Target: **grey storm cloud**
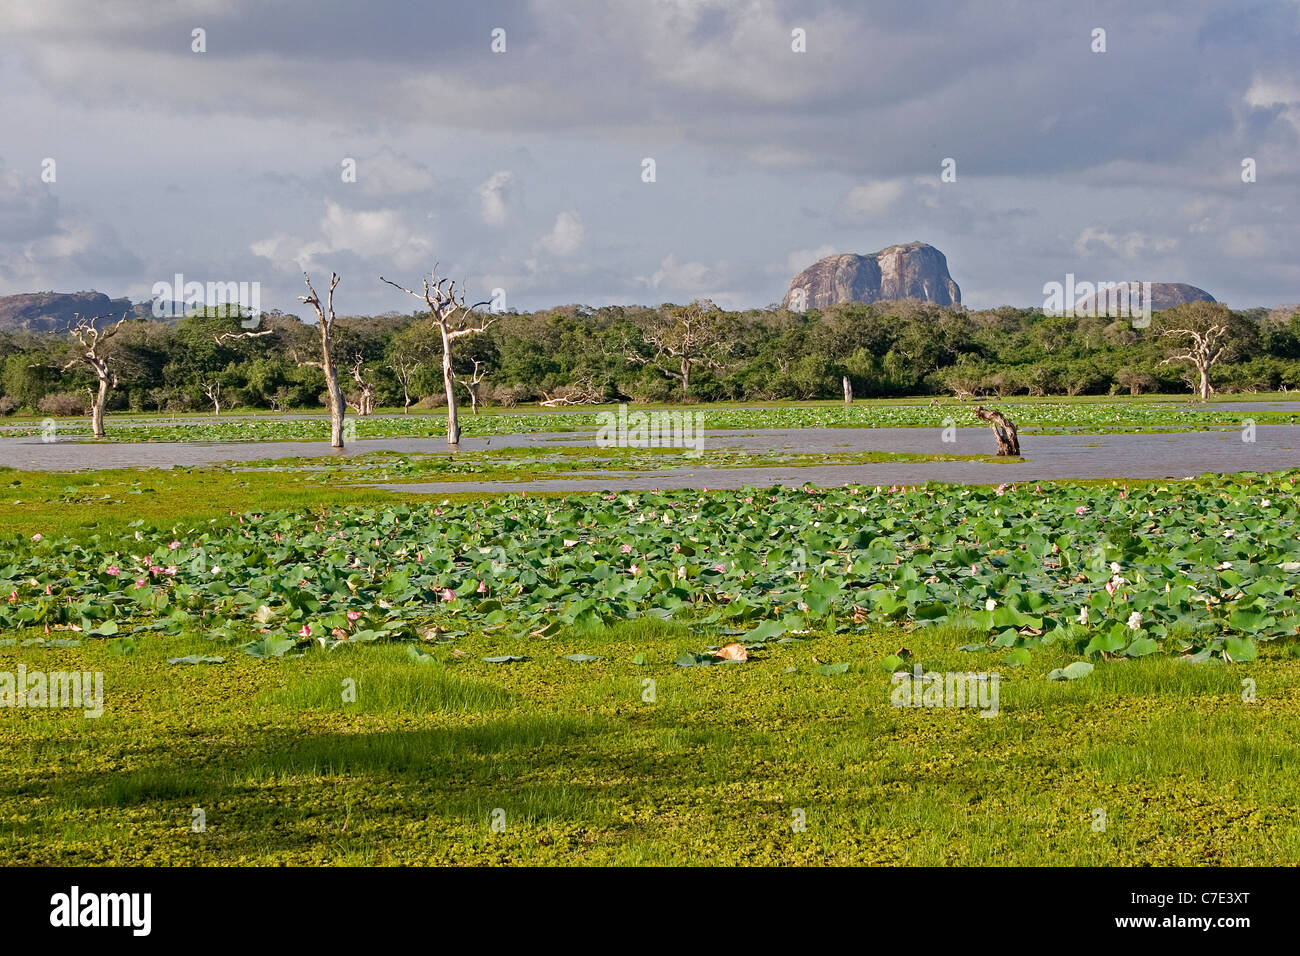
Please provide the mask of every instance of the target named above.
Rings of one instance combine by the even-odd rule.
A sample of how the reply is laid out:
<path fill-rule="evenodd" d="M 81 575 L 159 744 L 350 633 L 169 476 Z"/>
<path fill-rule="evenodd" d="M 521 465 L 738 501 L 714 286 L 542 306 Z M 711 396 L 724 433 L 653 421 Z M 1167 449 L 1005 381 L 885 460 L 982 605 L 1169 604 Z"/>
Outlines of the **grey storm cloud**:
<path fill-rule="evenodd" d="M 138 296 L 179 267 L 264 282 L 264 302 L 294 309 L 301 269 L 346 269 L 356 312 L 395 307 L 375 281 L 379 272 L 416 273 L 438 261 L 479 287 L 505 286 L 511 306 L 670 300 L 708 294 L 727 305 L 766 306 L 785 291 L 785 266 L 803 250 L 865 251 L 919 238 L 942 248 L 970 306 L 1041 303 L 1041 286 L 1068 271 L 1194 283 L 1237 306 L 1300 299 L 1296 191 L 1300 181 L 1300 4 L 1292 0 L 1245 4 L 1205 0 L 1024 4 L 1008 8 L 961 0 L 870 4 L 841 0 L 549 0 L 449 3 L 210 0 L 146 3 L 123 0 L 0 0 L 0 69 L 7 169 L 33 182 L 41 156 L 58 155 L 65 173 L 45 191 L 19 191 L 0 176 L 0 277 L 8 292 L 112 278 L 123 284 L 106 292 Z M 93 263 L 76 248 L 111 232 L 118 246 Z M 656 182 L 640 181 L 642 158 L 656 159 Z M 943 159 L 956 161 L 957 182 L 939 182 Z M 1257 182 L 1241 182 L 1242 160 L 1256 160 Z M 791 50 L 793 29 L 806 32 L 806 53 Z M 1106 53 L 1091 51 L 1096 28 L 1106 30 Z M 505 53 L 490 49 L 495 29 L 505 30 Z M 192 52 L 193 30 L 204 30 L 205 53 Z M 346 160 L 355 161 L 356 182 L 341 176 Z"/>

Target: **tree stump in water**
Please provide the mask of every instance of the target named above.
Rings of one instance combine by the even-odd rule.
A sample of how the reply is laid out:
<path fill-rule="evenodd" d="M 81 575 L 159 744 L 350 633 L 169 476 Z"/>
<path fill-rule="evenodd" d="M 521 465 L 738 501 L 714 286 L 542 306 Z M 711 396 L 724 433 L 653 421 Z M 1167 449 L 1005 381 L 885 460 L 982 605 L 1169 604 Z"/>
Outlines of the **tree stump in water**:
<path fill-rule="evenodd" d="M 988 423 L 995 433 L 998 445 L 998 455 L 1019 457 L 1020 453 L 1017 426 L 1000 412 L 985 409 L 981 406 L 976 409 L 976 417 Z"/>

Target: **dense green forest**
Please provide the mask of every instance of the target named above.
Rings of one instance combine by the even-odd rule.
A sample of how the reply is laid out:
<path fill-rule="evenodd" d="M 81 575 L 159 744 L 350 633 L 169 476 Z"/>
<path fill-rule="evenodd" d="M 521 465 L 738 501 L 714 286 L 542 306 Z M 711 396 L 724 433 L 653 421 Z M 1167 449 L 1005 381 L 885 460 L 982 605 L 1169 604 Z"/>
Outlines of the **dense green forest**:
<path fill-rule="evenodd" d="M 1224 306 L 1198 303 L 1158 313 L 1149 328 L 1135 329 L 1127 319 L 1047 316 L 1036 310 L 1010 308 L 976 311 L 906 301 L 847 305 L 801 314 L 780 310 L 723 311 L 706 302 L 655 307 L 561 307 L 529 314 L 501 314 L 486 333 L 458 341 L 453 361 L 463 383 L 473 383 L 482 403 L 504 405 L 546 400 L 553 403 L 813 399 L 840 397 L 844 375 L 858 398 L 955 394 L 980 396 L 1114 394 L 1193 391 L 1198 373 L 1189 361 L 1166 361 L 1187 347 L 1183 337 L 1166 333 L 1191 321 L 1223 324 L 1209 380 L 1218 393 L 1300 389 L 1300 311 L 1291 307 L 1230 313 Z M 275 331 L 257 338 L 220 337 L 240 330 L 239 319 L 208 308 L 172 323 L 132 319 L 107 343 L 106 354 L 117 380 L 108 408 L 140 411 L 193 411 L 238 408 L 319 408 L 325 387 L 321 371 L 303 363 L 320 358 L 316 327 L 279 311 L 262 315 L 262 328 Z M 335 354 L 344 388 L 359 392 L 359 380 L 371 385 L 377 407 L 429 406 L 442 403 L 439 338 L 426 316 L 391 315 L 338 319 Z M 0 332 L 0 413 L 77 414 L 85 410 L 94 378 L 65 333 Z"/>

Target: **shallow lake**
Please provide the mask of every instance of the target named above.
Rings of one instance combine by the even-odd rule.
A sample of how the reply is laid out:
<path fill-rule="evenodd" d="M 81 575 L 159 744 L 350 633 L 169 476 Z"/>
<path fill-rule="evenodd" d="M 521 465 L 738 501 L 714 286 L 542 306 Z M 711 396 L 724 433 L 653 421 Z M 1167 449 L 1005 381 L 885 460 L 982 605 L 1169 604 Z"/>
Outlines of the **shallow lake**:
<path fill-rule="evenodd" d="M 580 472 L 561 478 L 522 482 L 455 481 L 383 485 L 378 487 L 433 493 L 468 491 L 566 491 L 611 488 L 644 489 L 679 487 L 700 488 L 812 484 L 917 484 L 928 481 L 991 484 L 1069 478 L 1179 478 L 1211 472 L 1271 471 L 1300 466 L 1300 426 L 1258 426 L 1251 443 L 1238 431 L 1112 435 L 1022 436 L 1023 461 L 895 462 L 742 468 L 709 467 L 711 450 L 801 453 L 901 452 L 928 455 L 984 455 L 995 450 L 991 431 L 981 428 L 955 429 L 955 441 L 945 442 L 939 428 L 855 429 L 851 428 L 726 430 L 707 432 L 702 456 L 681 468 L 634 473 L 622 471 Z M 160 468 L 295 457 L 341 457 L 369 452 L 446 453 L 446 445 L 438 439 L 384 439 L 356 441 L 341 453 L 315 442 L 159 443 L 110 443 L 44 442 L 34 439 L 0 439 L 0 464 L 21 469 L 58 471 L 134 467 Z M 514 435 L 463 439 L 461 451 L 517 447 L 593 446 L 595 431 Z"/>

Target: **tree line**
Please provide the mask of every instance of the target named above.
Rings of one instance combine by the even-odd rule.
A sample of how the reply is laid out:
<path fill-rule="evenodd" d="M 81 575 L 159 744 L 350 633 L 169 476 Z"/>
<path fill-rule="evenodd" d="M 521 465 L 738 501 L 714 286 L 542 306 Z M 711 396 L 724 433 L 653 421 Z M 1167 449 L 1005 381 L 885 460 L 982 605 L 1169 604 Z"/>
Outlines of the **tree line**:
<path fill-rule="evenodd" d="M 0 412 L 69 415 L 89 413 L 109 374 L 105 406 L 110 410 L 194 412 L 246 408 L 284 410 L 331 407 L 331 393 L 361 416 L 377 408 L 443 407 L 451 397 L 472 407 L 536 402 L 553 406 L 613 401 L 660 402 L 837 398 L 846 379 L 857 397 L 948 395 L 994 397 L 1169 392 L 1257 392 L 1300 388 L 1300 308 L 1232 312 L 1218 303 L 1194 302 L 1156 314 L 1148 328 L 1135 328 L 1129 319 L 1054 316 L 1010 307 L 979 311 L 909 301 L 843 305 L 800 314 L 778 308 L 726 311 L 706 300 L 660 307 L 571 305 L 534 312 L 492 315 L 458 300 L 429 299 L 419 312 L 330 318 L 314 293 L 303 298 L 317 313 L 312 322 L 278 311 L 261 314 L 254 334 L 235 308 L 202 308 L 174 322 L 105 317 L 59 333 L 0 332 Z M 438 311 L 449 308 L 450 323 L 440 330 Z M 425 294 L 396 286 L 422 300 Z"/>

